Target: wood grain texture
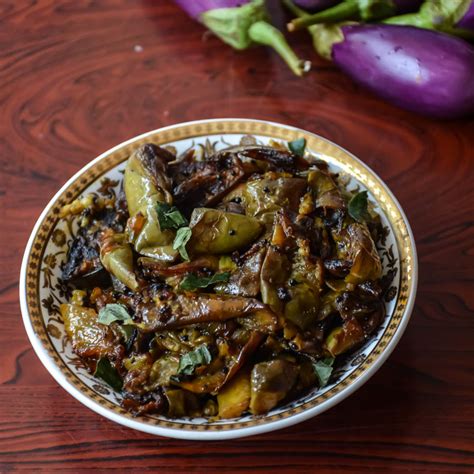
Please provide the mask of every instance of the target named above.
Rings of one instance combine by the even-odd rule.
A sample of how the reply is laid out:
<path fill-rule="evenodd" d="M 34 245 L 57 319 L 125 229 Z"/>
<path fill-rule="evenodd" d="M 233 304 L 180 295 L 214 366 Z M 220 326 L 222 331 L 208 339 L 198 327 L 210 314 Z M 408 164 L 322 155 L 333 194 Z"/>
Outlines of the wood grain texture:
<path fill-rule="evenodd" d="M 273 53 L 262 47 L 239 53 L 203 33 L 203 29 L 183 15 L 169 0 L 104 0 L 96 1 L 4 0 L 0 1 L 0 244 L 0 472 L 105 472 L 116 467 L 117 471 L 202 472 L 388 472 L 465 473 L 474 471 L 474 399 L 473 395 L 474 263 L 474 121 L 437 122 L 394 108 L 359 88 L 330 64 L 315 59 L 306 35 L 295 36 L 295 49 L 314 60 L 314 72 L 301 80 L 293 76 Z M 176 122 L 213 117 L 247 117 L 273 120 L 308 129 L 337 142 L 359 156 L 387 182 L 403 206 L 412 225 L 419 251 L 420 277 L 416 308 L 404 338 L 386 364 L 362 389 L 335 408 L 314 419 L 282 431 L 236 441 L 201 443 L 158 438 L 118 426 L 83 407 L 53 381 L 33 352 L 21 322 L 17 290 L 21 256 L 33 224 L 44 206 L 66 179 L 102 151 L 136 134 Z"/>

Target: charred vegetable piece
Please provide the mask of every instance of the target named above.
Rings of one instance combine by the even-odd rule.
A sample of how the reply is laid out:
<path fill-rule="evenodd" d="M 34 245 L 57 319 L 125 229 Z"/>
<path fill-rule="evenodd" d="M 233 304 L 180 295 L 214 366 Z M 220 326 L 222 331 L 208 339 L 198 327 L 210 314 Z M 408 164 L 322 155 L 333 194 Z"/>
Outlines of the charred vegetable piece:
<path fill-rule="evenodd" d="M 74 239 L 68 251 L 66 264 L 64 266 L 61 277 L 63 281 L 74 283 L 77 288 L 85 287 L 105 285 L 110 282 L 110 278 L 100 262 L 99 253 L 96 242 L 93 235 L 88 233 L 85 229 L 80 229 L 77 236 Z"/>
<path fill-rule="evenodd" d="M 271 313 L 263 303 L 255 299 L 231 296 L 220 296 L 213 294 L 206 294 L 186 295 L 179 294 L 171 295 L 169 299 L 164 299 L 156 304 L 146 304 L 138 308 L 138 312 L 141 316 L 143 320 L 140 326 L 143 331 L 154 331 L 171 328 L 176 328 L 198 323 L 217 321 L 223 321 L 229 319 L 250 315 L 256 311 L 269 312 Z"/>
<path fill-rule="evenodd" d="M 266 248 L 261 243 L 257 243 L 247 252 L 240 259 L 239 266 L 231 272 L 228 282 L 220 284 L 215 287 L 215 292 L 248 297 L 256 297 L 260 292 L 260 278 L 261 270 L 266 252 Z"/>
<path fill-rule="evenodd" d="M 174 175 L 175 186 L 173 190 L 173 194 L 177 204 L 190 214 L 192 209 L 205 206 L 209 206 L 217 202 L 227 193 L 243 178 L 245 173 L 240 160 L 235 154 L 223 152 L 210 157 L 204 161 L 193 161 L 186 157 L 180 162 L 176 163 L 171 170 Z"/>
<path fill-rule="evenodd" d="M 260 235 L 263 229 L 262 225 L 258 220 L 251 217 L 205 208 L 198 208 L 193 211 L 190 222 L 190 227 L 192 230 L 192 236 L 189 245 L 193 252 L 203 254 L 222 254 L 229 253 L 246 247 Z"/>
<path fill-rule="evenodd" d="M 103 231 L 100 237 L 100 257 L 102 264 L 108 272 L 117 278 L 121 282 L 133 291 L 137 291 L 139 286 L 133 267 L 133 257 L 132 250 L 126 239 L 124 234 L 115 233 L 111 228 Z"/>
<path fill-rule="evenodd" d="M 219 258 L 216 256 L 202 256 L 190 261 L 183 262 L 172 266 L 167 266 L 160 262 L 158 262 L 154 259 L 146 257 L 139 258 L 139 263 L 147 274 L 151 276 L 162 277 L 178 276 L 193 272 L 197 272 L 204 270 L 216 271 L 220 269 L 219 264 Z"/>
<path fill-rule="evenodd" d="M 298 365 L 283 359 L 276 359 L 271 361 L 256 364 L 252 370 L 251 375 L 251 391 L 250 410 L 252 414 L 257 415 L 266 413 L 276 406 L 282 399 L 284 399 L 295 383 L 298 375 Z"/>
<path fill-rule="evenodd" d="M 171 229 L 161 229 L 158 217 L 157 204 L 172 204 L 172 197 L 170 193 L 171 183 L 167 175 L 167 164 L 168 152 L 152 144 L 147 144 L 137 150 L 128 160 L 124 176 L 124 188 L 130 216 L 128 227 L 128 235 L 137 252 L 143 255 L 149 256 L 161 261 L 170 262 L 176 258 L 177 252 L 172 246 L 175 235 Z"/>

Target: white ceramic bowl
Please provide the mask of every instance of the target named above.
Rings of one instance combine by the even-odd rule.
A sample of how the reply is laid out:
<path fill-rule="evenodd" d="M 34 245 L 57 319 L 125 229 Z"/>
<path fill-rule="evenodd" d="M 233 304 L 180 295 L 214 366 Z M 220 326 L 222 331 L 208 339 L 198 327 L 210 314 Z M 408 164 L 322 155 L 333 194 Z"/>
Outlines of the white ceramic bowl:
<path fill-rule="evenodd" d="M 48 204 L 37 221 L 25 250 L 20 277 L 20 297 L 23 319 L 30 340 L 40 360 L 60 385 L 83 404 L 100 414 L 125 426 L 157 435 L 188 439 L 209 440 L 228 439 L 258 434 L 283 428 L 310 418 L 332 407 L 355 391 L 375 373 L 396 346 L 406 327 L 414 304 L 417 282 L 417 265 L 415 245 L 408 222 L 400 206 L 388 188 L 375 173 L 347 151 L 327 140 L 309 132 L 280 124 L 246 119 L 215 119 L 185 123 L 159 129 L 128 140 L 97 157 L 72 177 L 58 192 Z M 382 250 L 384 269 L 396 268 L 394 299 L 387 303 L 387 317 L 375 335 L 360 349 L 345 359 L 343 365 L 337 368 L 333 381 L 321 390 L 316 389 L 299 399 L 259 417 L 247 416 L 232 420 L 210 421 L 206 419 L 169 419 L 163 416 L 150 416 L 134 417 L 120 407 L 120 396 L 87 372 L 71 349 L 58 313 L 58 305 L 66 300 L 67 287 L 60 282 L 60 264 L 66 257 L 67 243 L 75 229 L 57 218 L 59 209 L 80 195 L 98 191 L 104 179 L 119 180 L 127 159 L 135 148 L 147 142 L 176 147 L 178 152 L 197 146 L 213 149 L 220 149 L 235 144 L 256 142 L 265 144 L 270 140 L 288 141 L 305 136 L 308 151 L 329 162 L 331 169 L 350 175 L 350 185 L 366 189 L 389 232 Z"/>

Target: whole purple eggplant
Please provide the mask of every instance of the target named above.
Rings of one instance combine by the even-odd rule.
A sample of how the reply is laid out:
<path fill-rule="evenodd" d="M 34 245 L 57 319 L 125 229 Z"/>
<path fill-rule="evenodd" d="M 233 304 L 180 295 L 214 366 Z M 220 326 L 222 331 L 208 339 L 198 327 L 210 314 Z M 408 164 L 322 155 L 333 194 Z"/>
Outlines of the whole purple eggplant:
<path fill-rule="evenodd" d="M 442 33 L 406 26 L 384 25 L 347 25 L 341 27 L 342 41 L 336 42 L 332 45 L 332 60 L 346 73 L 359 83 L 398 106 L 426 115 L 442 118 L 457 118 L 474 113 L 474 48 L 464 41 Z"/>
<path fill-rule="evenodd" d="M 385 20 L 384 23 L 402 25 L 410 25 L 422 28 L 443 31 L 470 39 L 474 39 L 474 0 L 426 0 L 421 6 L 418 12 L 409 14 L 399 15 Z"/>
<path fill-rule="evenodd" d="M 371 21 L 390 17 L 395 14 L 399 14 L 418 9 L 422 3 L 422 0 L 344 0 L 331 7 L 313 14 L 301 16 L 293 20 L 287 25 L 289 31 L 295 31 L 309 26 L 314 24 L 325 23 L 335 23 L 348 20 L 356 20 Z M 298 0 L 293 3 L 303 8 L 309 4 L 314 3 L 310 0 Z"/>
<path fill-rule="evenodd" d="M 299 59 L 288 44 L 283 34 L 270 23 L 264 0 L 174 0 L 177 4 L 193 18 L 203 24 L 222 40 L 236 49 L 245 49 L 253 44 L 262 44 L 272 47 L 283 59 L 294 73 L 299 76 L 310 69 L 310 63 Z"/>

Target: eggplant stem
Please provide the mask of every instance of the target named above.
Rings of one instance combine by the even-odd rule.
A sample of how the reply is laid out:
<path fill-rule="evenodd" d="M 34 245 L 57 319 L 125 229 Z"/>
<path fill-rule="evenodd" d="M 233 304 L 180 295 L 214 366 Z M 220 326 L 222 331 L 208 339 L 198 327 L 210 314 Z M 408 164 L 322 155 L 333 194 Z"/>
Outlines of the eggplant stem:
<path fill-rule="evenodd" d="M 256 21 L 248 30 L 249 37 L 256 43 L 272 47 L 282 58 L 293 72 L 298 76 L 302 76 L 304 73 L 309 71 L 311 67 L 311 63 L 308 61 L 301 60 L 290 47 L 281 31 L 265 21 Z"/>
<path fill-rule="evenodd" d="M 300 17 L 292 20 L 287 26 L 287 27 L 290 32 L 297 31 L 317 23 L 333 23 L 353 19 L 354 17 L 359 15 L 359 8 L 356 0 L 349 0 L 349 1 L 341 3 L 335 6 L 314 14 Z"/>
<path fill-rule="evenodd" d="M 302 9 L 295 5 L 292 0 L 282 0 L 283 5 L 294 15 L 297 17 L 306 17 L 310 16 L 310 14 Z"/>
<path fill-rule="evenodd" d="M 409 13 L 407 14 L 399 15 L 383 20 L 382 23 L 405 26 L 413 26 L 421 28 L 425 28 L 430 29 L 429 23 L 421 16 L 417 13 Z"/>

